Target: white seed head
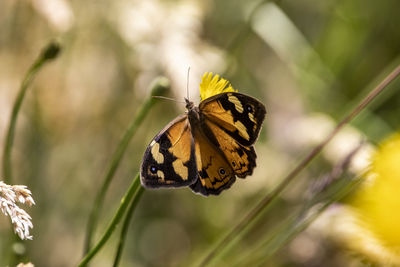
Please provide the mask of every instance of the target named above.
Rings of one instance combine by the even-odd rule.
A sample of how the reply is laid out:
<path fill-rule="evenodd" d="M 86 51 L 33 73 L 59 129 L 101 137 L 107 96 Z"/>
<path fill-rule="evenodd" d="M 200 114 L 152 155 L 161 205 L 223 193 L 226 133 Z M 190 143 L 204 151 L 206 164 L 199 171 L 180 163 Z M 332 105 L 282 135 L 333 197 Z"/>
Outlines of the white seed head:
<path fill-rule="evenodd" d="M 30 206 L 36 204 L 31 196 L 31 191 L 27 189 L 27 187 L 23 185 L 16 185 L 12 186 L 8 185 L 1 181 L 0 182 L 0 209 L 4 215 L 9 216 L 14 228 L 14 231 L 22 240 L 27 239 L 32 239 L 29 230 L 33 228 L 30 215 L 24 210 L 20 208 L 17 204 L 18 203 L 26 204 Z"/>

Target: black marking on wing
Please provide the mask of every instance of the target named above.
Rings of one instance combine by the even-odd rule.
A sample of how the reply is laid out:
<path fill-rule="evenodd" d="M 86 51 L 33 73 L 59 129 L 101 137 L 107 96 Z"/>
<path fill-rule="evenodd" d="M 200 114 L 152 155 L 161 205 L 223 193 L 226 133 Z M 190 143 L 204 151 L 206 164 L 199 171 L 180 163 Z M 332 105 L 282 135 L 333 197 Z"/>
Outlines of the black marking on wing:
<path fill-rule="evenodd" d="M 218 148 L 222 153 L 227 162 L 229 163 L 234 171 L 235 175 L 240 178 L 244 178 L 249 175 L 252 175 L 253 171 L 256 166 L 256 160 L 257 156 L 255 150 L 253 146 L 247 147 L 240 144 L 236 139 L 232 138 L 235 143 L 236 141 L 239 148 L 232 151 L 225 151 L 221 147 L 221 145 L 218 140 L 210 129 L 204 121 L 202 123 L 202 129 L 204 133 L 213 145 Z M 233 152 L 238 152 L 239 157 L 243 157 L 246 153 L 247 157 L 247 165 L 236 161 L 234 162 L 228 159 L 226 153 L 231 153 Z M 225 129 L 212 122 L 210 122 L 223 131 L 229 135 Z M 241 171 L 246 166 L 248 171 Z"/>
<path fill-rule="evenodd" d="M 221 105 L 223 109 L 232 113 L 233 121 L 235 122 L 240 121 L 245 127 L 249 136 L 249 140 L 247 140 L 240 135 L 238 128 L 233 132 L 224 128 L 222 129 L 226 132 L 241 144 L 245 146 L 251 146 L 255 142 L 258 137 L 263 122 L 265 118 L 266 111 L 264 105 L 256 99 L 252 97 L 240 93 L 232 92 L 227 93 L 222 93 L 206 99 L 200 103 L 199 109 L 202 110 L 202 106 L 204 106 L 208 103 L 215 100 Z M 236 108 L 234 103 L 228 101 L 229 95 L 236 97 L 240 102 L 243 108 L 243 112 L 239 112 Z M 250 112 L 253 116 L 255 122 L 250 119 L 249 114 Z M 211 116 L 207 113 L 207 117 Z M 213 117 L 208 119 L 213 120 Z"/>
<path fill-rule="evenodd" d="M 224 185 L 217 188 L 207 188 L 202 185 L 200 178 L 189 187 L 194 191 L 194 192 L 199 193 L 205 196 L 214 195 L 218 195 L 223 191 L 230 188 L 232 185 L 236 180 L 235 176 L 233 176 L 229 181 L 229 182 L 224 184 Z M 205 169 L 203 167 L 202 169 L 199 173 L 199 177 L 203 179 L 209 179 L 209 177 Z M 213 186 L 220 181 L 213 181 L 215 182 L 211 182 Z"/>
<path fill-rule="evenodd" d="M 186 117 L 182 116 L 173 121 L 154 137 L 150 144 L 154 141 L 159 144 L 159 152 L 163 155 L 164 159 L 162 163 L 158 163 L 153 157 L 151 151 L 152 147 L 149 145 L 145 151 L 141 167 L 141 182 L 144 187 L 154 188 L 163 187 L 178 187 L 187 186 L 195 182 L 198 176 L 195 155 L 195 151 L 193 137 L 190 144 L 190 159 L 182 164 L 188 168 L 188 180 L 183 180 L 175 171 L 173 167 L 173 163 L 177 158 L 168 150 L 172 145 L 168 136 L 169 129 L 174 126 L 175 123 L 178 123 Z M 164 177 L 160 177 L 157 171 L 161 171 Z"/>

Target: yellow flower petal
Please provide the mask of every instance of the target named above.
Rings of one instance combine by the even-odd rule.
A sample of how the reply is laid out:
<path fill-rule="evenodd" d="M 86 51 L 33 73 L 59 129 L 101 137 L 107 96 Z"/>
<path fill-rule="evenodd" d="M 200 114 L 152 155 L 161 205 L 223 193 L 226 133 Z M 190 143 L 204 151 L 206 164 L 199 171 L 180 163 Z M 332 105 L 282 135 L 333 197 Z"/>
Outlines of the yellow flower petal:
<path fill-rule="evenodd" d="M 206 72 L 203 76 L 200 85 L 200 94 L 201 100 L 204 100 L 214 95 L 224 92 L 237 92 L 237 90 L 234 90 L 228 81 L 223 78 L 222 78 L 218 75 L 213 76 L 213 72 Z"/>
<path fill-rule="evenodd" d="M 373 178 L 371 182 L 367 181 L 363 187 L 355 194 L 351 204 L 355 208 L 358 217 L 360 218 L 364 227 L 374 234 L 381 244 L 394 253 L 400 256 L 399 250 L 400 246 L 400 152 L 400 134 L 396 134 L 383 142 L 378 150 L 373 156 L 369 173 Z"/>

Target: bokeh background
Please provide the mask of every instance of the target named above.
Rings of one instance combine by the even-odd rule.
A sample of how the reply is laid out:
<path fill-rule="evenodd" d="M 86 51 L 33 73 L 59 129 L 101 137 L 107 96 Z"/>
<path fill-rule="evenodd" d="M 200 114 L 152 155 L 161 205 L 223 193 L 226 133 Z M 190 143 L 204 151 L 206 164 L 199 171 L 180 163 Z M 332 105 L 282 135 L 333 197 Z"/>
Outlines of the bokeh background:
<path fill-rule="evenodd" d="M 189 90 L 191 99 L 198 103 L 200 79 L 205 70 L 221 74 L 240 92 L 256 97 L 265 104 L 268 114 L 256 146 L 258 166 L 252 176 L 238 181 L 220 196 L 207 198 L 194 194 L 188 189 L 145 191 L 131 224 L 121 266 L 188 266 L 197 260 L 242 217 L 263 196 L 268 193 L 297 162 L 334 127 L 336 123 L 400 62 L 400 1 L 345 0 L 255 1 L 224 0 L 214 1 L 138 0 L 94 1 L 57 0 L 1 0 L 0 5 L 0 143 L 3 147 L 13 103 L 24 75 L 43 47 L 51 40 L 57 40 L 63 48 L 59 58 L 45 66 L 29 89 L 18 120 L 15 145 L 12 152 L 14 183 L 27 185 L 32 191 L 37 206 L 27 209 L 33 218 L 33 241 L 20 242 L 21 261 L 30 261 L 37 266 L 75 266 L 82 257 L 85 231 L 90 210 L 112 155 L 139 106 L 150 94 L 150 83 L 161 74 L 171 81 L 170 97 L 180 100 L 186 95 L 187 71 L 190 66 Z M 281 196 L 272 213 L 236 248 L 236 254 L 251 248 L 253 240 L 271 230 L 300 203 L 311 180 L 327 172 L 365 137 L 370 148 L 385 136 L 397 129 L 400 121 L 400 97 L 395 85 L 385 92 L 329 145 L 318 159 Z M 265 266 L 370 266 L 366 256 L 350 250 L 322 219 L 278 252 Z M 184 112 L 184 105 L 168 101 L 159 101 L 150 112 L 131 143 L 108 192 L 95 240 L 99 237 L 112 217 L 125 191 L 138 171 L 145 148 L 153 136 L 177 115 Z M 115 234 L 93 261 L 93 266 L 111 266 L 119 234 Z M 7 249 L 4 237 L 10 230 L 8 219 L 0 216 L 1 250 Z M 366 163 L 366 154 L 351 165 L 354 176 Z M 232 259 L 228 254 L 217 266 L 232 266 Z"/>

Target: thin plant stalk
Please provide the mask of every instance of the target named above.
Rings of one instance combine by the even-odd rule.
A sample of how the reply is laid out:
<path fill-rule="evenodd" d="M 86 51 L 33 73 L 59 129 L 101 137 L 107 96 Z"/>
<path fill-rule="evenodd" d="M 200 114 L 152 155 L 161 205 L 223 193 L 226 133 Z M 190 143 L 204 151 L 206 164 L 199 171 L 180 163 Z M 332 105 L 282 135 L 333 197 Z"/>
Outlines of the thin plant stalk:
<path fill-rule="evenodd" d="M 310 215 L 305 217 L 300 223 L 295 221 L 291 224 L 295 227 L 290 227 L 284 236 L 280 238 L 276 236 L 272 242 L 275 241 L 277 245 L 271 246 L 268 241 L 266 244 L 262 244 L 260 250 L 261 250 L 258 257 L 260 262 L 250 266 L 265 266 L 267 260 L 283 246 L 292 240 L 300 233 L 307 229 L 310 224 L 314 221 L 330 206 L 334 203 L 341 200 L 355 190 L 362 183 L 362 179 L 358 178 L 352 181 L 332 198 L 331 198 L 324 203 L 315 211 Z M 268 245 L 268 249 L 264 248 Z"/>
<path fill-rule="evenodd" d="M 324 140 L 313 149 L 309 153 L 282 181 L 275 189 L 264 197 L 230 232 L 217 243 L 200 263 L 199 266 L 207 266 L 213 260 L 218 257 L 224 251 L 226 247 L 230 246 L 232 241 L 240 234 L 247 225 L 257 219 L 264 209 L 268 208 L 273 200 L 277 198 L 282 191 L 294 180 L 297 176 L 321 151 L 343 127 L 347 124 L 355 117 L 396 78 L 400 75 L 400 64 L 393 71 L 364 98 L 351 112 L 347 114 Z"/>
<path fill-rule="evenodd" d="M 108 240 L 122 218 L 129 205 L 134 197 L 139 195 L 137 193 L 141 191 L 137 188 L 141 187 L 140 182 L 140 177 L 139 172 L 132 182 L 124 196 L 121 200 L 121 203 L 118 209 L 108 227 L 101 238 L 98 242 L 84 257 L 78 265 L 79 267 L 86 266 L 90 261 L 100 250 L 105 244 Z"/>
<path fill-rule="evenodd" d="M 151 96 L 142 104 L 122 138 L 122 139 L 114 153 L 111 162 L 103 179 L 103 183 L 95 198 L 94 204 L 89 217 L 86 234 L 84 249 L 85 255 L 90 249 L 93 237 L 96 230 L 99 215 L 101 211 L 106 193 L 124 154 L 132 138 L 150 110 L 157 101 L 153 96 L 162 95 L 169 87 L 169 81 L 165 78 L 158 78 L 152 83 L 151 90 Z"/>
<path fill-rule="evenodd" d="M 54 59 L 57 57 L 60 51 L 60 47 L 56 42 L 51 42 L 44 48 L 38 58 L 34 62 L 25 75 L 23 79 L 16 99 L 14 103 L 6 136 L 5 144 L 3 152 L 3 178 L 6 184 L 12 184 L 11 152 L 14 140 L 16 124 L 18 115 L 23 101 L 27 90 L 36 76 L 38 72 L 43 66 L 45 63 Z"/>
<path fill-rule="evenodd" d="M 270 257 L 304 230 L 325 210 L 332 204 L 345 197 L 361 184 L 363 180 L 360 176 L 354 178 L 349 176 L 345 172 L 354 156 L 362 146 L 362 141 L 355 149 L 344 158 L 342 162 L 336 165 L 329 174 L 318 179 L 321 183 L 311 187 L 309 194 L 306 194 L 307 203 L 295 214 L 279 225 L 277 229 L 271 230 L 271 233 L 257 245 L 252 245 L 247 249 L 247 253 L 240 253 L 239 261 L 233 260 L 235 266 L 256 266 L 255 262 L 266 262 Z"/>
<path fill-rule="evenodd" d="M 119 238 L 118 246 L 113 265 L 113 267 L 115 267 L 119 266 L 120 261 L 123 251 L 127 234 L 132 216 L 142 195 L 144 191 L 144 187 L 139 187 L 131 203 L 124 220 L 120 235 L 120 240 Z"/>

